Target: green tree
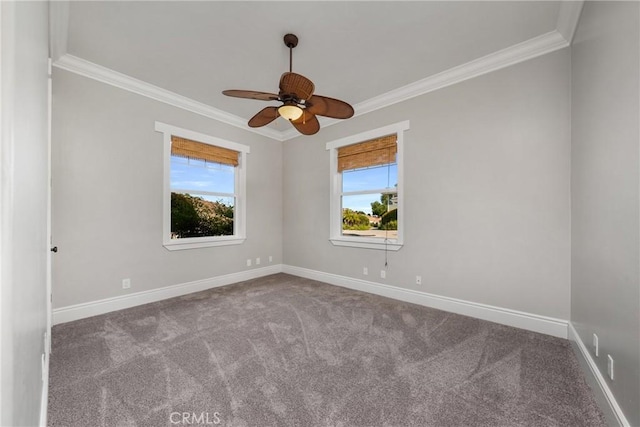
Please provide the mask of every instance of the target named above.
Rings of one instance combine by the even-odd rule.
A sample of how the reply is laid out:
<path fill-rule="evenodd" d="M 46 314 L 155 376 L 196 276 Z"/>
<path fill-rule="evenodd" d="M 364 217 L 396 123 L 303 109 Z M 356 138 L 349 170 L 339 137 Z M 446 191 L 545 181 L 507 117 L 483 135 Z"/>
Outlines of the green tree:
<path fill-rule="evenodd" d="M 229 206 L 219 201 L 213 204 L 214 215 L 208 218 L 208 223 L 211 235 L 233 235 L 233 215 L 234 211 L 233 206 Z"/>
<path fill-rule="evenodd" d="M 200 227 L 204 236 L 208 236 L 233 235 L 233 206 L 228 206 L 221 201 L 211 202 L 198 197 L 193 197 L 192 200 L 199 215 L 200 221 Z"/>
<path fill-rule="evenodd" d="M 381 224 L 379 227 L 380 230 L 397 230 L 397 220 L 392 220 L 384 224 Z"/>
<path fill-rule="evenodd" d="M 388 228 L 387 224 L 391 222 L 395 222 L 395 229 L 397 229 L 397 209 L 392 209 L 392 210 L 384 214 L 381 219 L 380 224 L 380 229 L 386 229 L 390 230 L 393 228 Z"/>
<path fill-rule="evenodd" d="M 233 219 L 234 215 L 234 207 L 232 206 L 228 206 L 225 204 L 221 202 L 217 202 L 215 208 L 214 208 L 217 214 L 223 216 L 227 218 Z"/>
<path fill-rule="evenodd" d="M 234 207 L 227 205 L 221 201 L 213 202 L 205 200 L 200 197 L 194 197 L 188 194 L 171 193 L 171 232 L 179 238 L 229 235 L 233 235 L 234 211 Z"/>
<path fill-rule="evenodd" d="M 356 212 L 346 207 L 343 211 L 343 230 L 366 230 L 370 229 L 369 217 L 365 214 L 360 212 Z"/>
<path fill-rule="evenodd" d="M 183 238 L 186 237 L 195 237 L 200 235 L 200 218 L 191 200 L 190 196 L 171 192 L 171 232 Z"/>
<path fill-rule="evenodd" d="M 375 201 L 371 203 L 372 214 L 376 216 L 382 216 L 387 210 L 387 206 L 381 202 Z"/>

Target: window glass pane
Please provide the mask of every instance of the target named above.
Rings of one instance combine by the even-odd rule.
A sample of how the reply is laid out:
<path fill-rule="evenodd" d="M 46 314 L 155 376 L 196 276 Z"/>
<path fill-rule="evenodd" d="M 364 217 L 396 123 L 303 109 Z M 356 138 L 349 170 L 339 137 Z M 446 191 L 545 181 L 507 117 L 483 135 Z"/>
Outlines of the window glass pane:
<path fill-rule="evenodd" d="M 171 189 L 175 189 L 214 192 L 234 194 L 235 170 L 234 166 L 189 159 L 175 156 L 171 156 L 171 166 L 170 183 Z"/>
<path fill-rule="evenodd" d="M 342 197 L 342 236 L 379 237 L 393 239 L 397 239 L 397 230 L 398 226 L 397 219 L 397 193 L 380 194 L 351 195 Z"/>
<path fill-rule="evenodd" d="M 348 170 L 342 171 L 343 192 L 361 191 L 370 189 L 395 188 L 397 184 L 397 163 L 378 166 L 368 168 Z"/>
<path fill-rule="evenodd" d="M 171 192 L 171 239 L 176 239 L 192 237 L 226 236 L 234 234 L 234 212 L 235 200 L 231 197 L 221 197 L 193 194 L 183 194 Z"/>

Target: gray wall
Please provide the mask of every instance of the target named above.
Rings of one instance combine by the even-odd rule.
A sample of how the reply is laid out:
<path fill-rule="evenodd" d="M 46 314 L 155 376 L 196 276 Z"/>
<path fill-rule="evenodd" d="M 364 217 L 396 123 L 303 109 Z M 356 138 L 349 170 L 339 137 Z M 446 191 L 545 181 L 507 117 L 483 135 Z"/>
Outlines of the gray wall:
<path fill-rule="evenodd" d="M 284 143 L 284 260 L 290 265 L 357 278 L 563 319 L 569 319 L 570 276 L 570 51 L 565 49 L 560 51 L 409 100 L 324 129 L 314 137 L 302 137 Z M 398 252 L 390 253 L 386 279 L 380 279 L 379 271 L 384 268 L 384 251 L 333 246 L 329 241 L 329 158 L 325 142 L 407 119 L 412 123 L 405 140 L 405 246 Z M 423 285 L 415 285 L 415 275 L 422 275 Z M 363 267 L 369 267 L 369 276 L 362 276 Z"/>
<path fill-rule="evenodd" d="M 640 334 L 639 117 L 639 4 L 586 2 L 573 47 L 486 75 L 324 129 L 317 135 L 280 143 L 63 71 L 55 70 L 53 143 L 54 239 L 60 250 L 54 263 L 54 308 L 246 270 L 245 259 L 272 255 L 275 262 L 563 319 L 570 319 L 587 345 L 594 331 L 600 336 L 601 356 L 595 360 L 606 377 L 606 353 L 615 356 L 617 376 L 611 387 L 632 425 L 640 425 L 639 399 Z M 156 120 L 249 145 L 247 240 L 244 245 L 170 252 L 162 247 L 162 137 L 152 129 Z M 383 251 L 336 247 L 329 242 L 329 160 L 325 142 L 407 119 L 412 122 L 405 143 L 405 246 L 398 252 L 390 252 L 386 279 L 378 278 L 386 257 Z M 121 290 L 121 279 L 132 278 L 132 289 Z M 422 275 L 423 285 L 414 285 L 415 275 Z M 362 267 L 369 267 L 370 276 L 362 276 Z"/>
<path fill-rule="evenodd" d="M 636 2 L 586 2 L 572 48 L 572 255 L 571 320 L 582 340 L 591 350 L 592 333 L 599 334 L 600 357 L 593 357 L 616 397 L 631 425 L 640 425 L 640 300 L 639 247 L 640 243 L 639 214 L 639 163 L 640 125 L 639 86 L 640 72 L 639 13 L 640 5 Z M 611 354 L 615 361 L 616 381 L 608 381 L 606 355 Z"/>
<path fill-rule="evenodd" d="M 43 387 L 41 371 L 41 356 L 44 352 L 43 335 L 47 328 L 47 192 L 48 170 L 48 79 L 47 75 L 48 39 L 48 6 L 46 2 L 0 2 L 1 22 L 1 89 L 2 97 L 0 101 L 1 120 L 0 189 L 0 299 L 1 303 L 0 378 L 0 424 L 4 426 L 38 425 L 40 418 L 40 406 Z"/>
<path fill-rule="evenodd" d="M 59 250 L 53 265 L 53 303 L 56 308 L 228 274 L 246 270 L 246 258 L 261 257 L 263 267 L 268 265 L 268 256 L 273 255 L 273 264 L 282 263 L 282 145 L 256 134 L 235 128 L 65 71 L 54 69 L 53 162 L 53 239 Z M 162 246 L 162 217 L 163 135 L 153 130 L 155 120 L 249 145 L 247 180 L 247 240 L 240 245 L 185 250 L 170 252 Z M 123 278 L 131 278 L 131 289 L 123 290 L 121 284 Z"/>

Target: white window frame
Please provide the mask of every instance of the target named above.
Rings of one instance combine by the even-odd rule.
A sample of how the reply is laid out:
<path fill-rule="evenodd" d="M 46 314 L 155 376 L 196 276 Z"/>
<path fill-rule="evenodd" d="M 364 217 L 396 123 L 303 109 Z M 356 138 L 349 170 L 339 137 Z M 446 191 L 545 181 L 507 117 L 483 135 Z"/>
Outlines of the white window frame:
<path fill-rule="evenodd" d="M 404 172 L 403 150 L 404 142 L 404 132 L 410 129 L 410 121 L 403 121 L 333 141 L 326 144 L 326 149 L 329 150 L 330 158 L 330 235 L 329 239 L 333 245 L 382 250 L 398 251 L 404 245 L 404 184 L 403 180 Z M 338 172 L 338 149 L 342 147 L 355 144 L 391 134 L 397 134 L 397 153 L 396 158 L 397 170 L 398 222 L 397 239 L 370 237 L 342 236 L 342 173 Z"/>
<path fill-rule="evenodd" d="M 163 246 L 169 251 L 209 247 L 242 244 L 246 239 L 246 176 L 247 154 L 251 152 L 249 146 L 225 140 L 164 123 L 155 121 L 155 131 L 163 133 L 163 150 L 164 155 L 163 178 Z M 229 236 L 194 237 L 178 239 L 171 239 L 171 190 L 170 183 L 171 161 L 171 136 L 179 137 L 237 151 L 239 152 L 238 164 L 235 168 L 234 234 Z"/>

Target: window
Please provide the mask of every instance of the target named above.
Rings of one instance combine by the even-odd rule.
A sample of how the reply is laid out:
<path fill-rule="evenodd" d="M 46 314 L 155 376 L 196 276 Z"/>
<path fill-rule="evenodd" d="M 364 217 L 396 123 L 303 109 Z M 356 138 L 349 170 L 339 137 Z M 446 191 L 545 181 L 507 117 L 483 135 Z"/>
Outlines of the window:
<path fill-rule="evenodd" d="M 402 160 L 404 132 L 409 129 L 409 122 L 405 121 L 328 143 L 326 147 L 330 152 L 331 165 L 330 240 L 335 245 L 378 249 L 399 250 L 403 243 L 403 211 Z"/>
<path fill-rule="evenodd" d="M 190 249 L 202 247 L 241 244 L 245 239 L 245 224 L 246 156 L 249 152 L 248 146 L 224 140 L 162 123 L 156 122 L 155 130 L 164 134 L 164 154 L 163 245 L 170 250 Z"/>

